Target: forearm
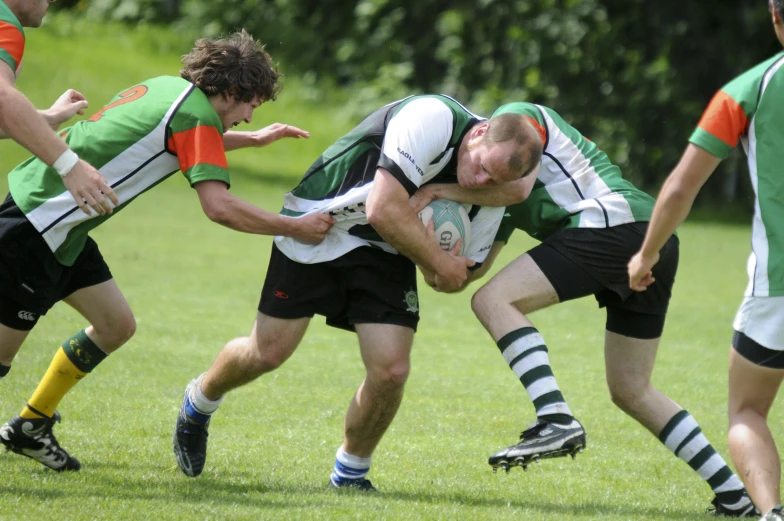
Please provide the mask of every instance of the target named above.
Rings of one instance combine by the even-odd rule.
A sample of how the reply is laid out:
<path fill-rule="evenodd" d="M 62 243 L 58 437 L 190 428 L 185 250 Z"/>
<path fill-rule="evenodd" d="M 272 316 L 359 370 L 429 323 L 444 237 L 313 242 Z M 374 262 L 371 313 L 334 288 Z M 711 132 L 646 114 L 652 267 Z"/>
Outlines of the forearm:
<path fill-rule="evenodd" d="M 658 198 L 647 230 L 645 239 L 641 248 L 641 253 L 645 256 L 651 256 L 657 254 L 677 228 L 687 218 L 697 194 L 683 187 L 677 178 L 670 176 L 663 186 Z"/>
<path fill-rule="evenodd" d="M 439 258 L 449 254 L 441 249 L 422 223 L 408 206 L 386 205 L 383 213 L 369 216 L 371 223 L 384 240 L 394 248 L 417 264 L 434 273 L 438 273 Z"/>
<path fill-rule="evenodd" d="M 446 199 L 480 206 L 497 207 L 510 206 L 524 201 L 530 193 L 533 179 L 527 178 L 496 186 L 474 189 L 467 189 L 457 184 L 440 184 L 426 185 L 435 199 Z"/>
<path fill-rule="evenodd" d="M 5 136 L 13 139 L 47 164 L 52 165 L 68 147 L 53 131 L 29 100 L 20 92 L 13 88 L 5 88 L 0 93 L 0 132 Z"/>
<path fill-rule="evenodd" d="M 265 235 L 276 235 L 291 236 L 294 228 L 293 223 L 294 219 L 266 211 L 233 196 L 230 197 L 220 206 L 221 210 L 208 213 L 208 217 L 215 222 L 236 231 L 247 233 Z"/>
<path fill-rule="evenodd" d="M 243 148 L 255 146 L 252 132 L 242 131 L 236 131 L 228 130 L 223 137 L 224 148 L 226 152 Z"/>

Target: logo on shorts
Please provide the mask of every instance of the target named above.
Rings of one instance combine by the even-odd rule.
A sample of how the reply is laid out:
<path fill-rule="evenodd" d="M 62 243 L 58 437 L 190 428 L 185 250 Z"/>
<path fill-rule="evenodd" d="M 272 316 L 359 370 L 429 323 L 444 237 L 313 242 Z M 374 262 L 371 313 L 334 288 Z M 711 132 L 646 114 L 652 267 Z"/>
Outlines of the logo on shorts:
<path fill-rule="evenodd" d="M 284 300 L 289 298 L 289 295 L 284 292 L 275 290 L 273 295 L 277 298 L 282 299 Z"/>
<path fill-rule="evenodd" d="M 36 314 L 28 311 L 19 311 L 18 314 L 18 318 L 29 321 L 35 321 L 36 319 Z"/>
<path fill-rule="evenodd" d="M 415 290 L 411 289 L 405 293 L 404 300 L 407 306 L 407 311 L 415 313 L 419 311 L 417 294 Z"/>

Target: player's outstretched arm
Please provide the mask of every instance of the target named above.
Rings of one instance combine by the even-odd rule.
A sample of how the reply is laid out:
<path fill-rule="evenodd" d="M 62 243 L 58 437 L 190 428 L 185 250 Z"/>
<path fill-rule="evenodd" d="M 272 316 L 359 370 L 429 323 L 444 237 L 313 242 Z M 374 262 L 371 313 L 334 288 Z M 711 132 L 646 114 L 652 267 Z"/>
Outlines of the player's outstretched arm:
<path fill-rule="evenodd" d="M 116 206 L 120 204 L 114 192 L 100 173 L 91 166 L 78 158 L 47 124 L 29 100 L 13 86 L 13 72 L 5 62 L 0 62 L 0 128 L 8 136 L 24 147 L 48 165 L 53 166 L 62 177 L 66 188 L 71 194 L 75 202 L 85 214 L 91 215 L 90 207 L 99 214 L 112 213 L 112 208 L 107 198 Z"/>
<path fill-rule="evenodd" d="M 227 151 L 250 147 L 264 147 L 280 139 L 287 138 L 292 138 L 297 139 L 310 137 L 309 132 L 290 125 L 277 123 L 276 123 L 255 131 L 227 131 L 224 135 L 224 149 Z"/>
<path fill-rule="evenodd" d="M 663 186 L 655 205 L 650 223 L 640 251 L 632 257 L 628 265 L 630 287 L 637 291 L 643 291 L 654 281 L 651 270 L 658 261 L 659 252 L 669 238 L 688 215 L 698 192 L 722 160 L 691 143 L 686 149 L 678 164 L 668 177 Z"/>
<path fill-rule="evenodd" d="M 194 185 L 199 197 L 202 208 L 207 217 L 212 221 L 237 231 L 265 235 L 280 235 L 292 237 L 303 243 L 312 244 L 320 243 L 334 223 L 334 219 L 330 215 L 320 214 L 313 214 L 295 218 L 283 216 L 263 210 L 230 194 L 225 183 L 218 181 L 203 181 Z"/>
<path fill-rule="evenodd" d="M 515 181 L 495 186 L 471 189 L 464 188 L 456 183 L 444 184 L 431 184 L 423 186 L 410 198 L 409 203 L 417 214 L 435 199 L 446 199 L 480 206 L 497 207 L 510 206 L 524 201 L 531 194 L 539 169 L 538 165 L 533 171 L 526 176 Z"/>

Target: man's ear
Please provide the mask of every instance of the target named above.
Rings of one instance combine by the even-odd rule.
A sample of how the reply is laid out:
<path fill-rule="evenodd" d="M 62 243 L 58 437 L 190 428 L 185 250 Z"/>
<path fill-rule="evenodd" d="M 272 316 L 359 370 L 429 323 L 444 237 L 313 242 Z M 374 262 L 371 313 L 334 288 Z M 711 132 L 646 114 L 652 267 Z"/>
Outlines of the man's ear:
<path fill-rule="evenodd" d="M 475 126 L 472 130 L 473 137 L 480 137 L 486 134 L 488 130 L 490 125 L 489 121 L 485 121 Z"/>

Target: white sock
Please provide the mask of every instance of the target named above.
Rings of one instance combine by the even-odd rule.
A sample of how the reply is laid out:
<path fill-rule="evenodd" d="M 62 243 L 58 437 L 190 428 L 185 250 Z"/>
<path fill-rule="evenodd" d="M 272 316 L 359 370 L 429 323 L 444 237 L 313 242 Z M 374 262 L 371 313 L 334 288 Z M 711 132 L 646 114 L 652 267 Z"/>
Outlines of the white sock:
<path fill-rule="evenodd" d="M 332 477 L 333 479 L 342 480 L 356 480 L 365 478 L 369 471 L 371 463 L 371 457 L 363 458 L 346 453 L 341 445 L 336 454 L 336 461 Z"/>
<path fill-rule="evenodd" d="M 201 386 L 204 375 L 203 373 L 197 380 L 195 384 L 190 390 L 189 397 L 191 404 L 200 412 L 208 415 L 214 413 L 224 398 L 222 396 L 216 400 L 211 400 L 206 397 L 201 390 Z"/>

